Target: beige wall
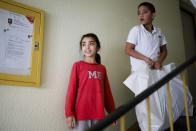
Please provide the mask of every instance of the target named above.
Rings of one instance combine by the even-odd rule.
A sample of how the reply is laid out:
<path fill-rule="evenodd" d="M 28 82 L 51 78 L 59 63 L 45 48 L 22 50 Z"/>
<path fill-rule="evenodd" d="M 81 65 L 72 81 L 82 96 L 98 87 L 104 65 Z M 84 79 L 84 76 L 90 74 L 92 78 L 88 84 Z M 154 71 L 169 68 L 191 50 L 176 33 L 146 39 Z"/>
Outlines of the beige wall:
<path fill-rule="evenodd" d="M 112 90 L 117 107 L 133 98 L 133 95 L 122 83 L 129 74 L 130 72 L 129 57 L 124 54 L 125 42 L 130 28 L 138 24 L 137 17 L 137 5 L 143 0 L 55 0 L 16 0 L 16 1 L 44 10 L 46 14 L 45 19 L 44 41 L 43 58 L 41 81 L 41 88 L 8 86 L 2 85 L 0 87 L 0 130 L 5 131 L 68 131 L 65 125 L 64 108 L 65 98 L 71 67 L 74 62 L 83 58 L 79 50 L 79 42 L 81 35 L 90 32 L 96 33 L 99 37 L 101 42 L 101 49 L 100 53 L 102 58 L 102 62 L 106 67 L 107 69 Z M 154 25 L 160 27 L 166 36 L 168 43 L 168 51 L 169 53 L 165 63 L 168 63 L 174 61 L 178 65 L 185 60 L 184 53 L 183 38 L 180 18 L 179 5 L 179 0 L 150 0 L 155 4 L 157 11 L 157 16 Z M 134 111 L 128 113 L 126 120 L 126 126 L 129 127 L 136 120 Z M 107 130 L 119 130 L 119 126 L 117 127 L 111 127 Z"/>

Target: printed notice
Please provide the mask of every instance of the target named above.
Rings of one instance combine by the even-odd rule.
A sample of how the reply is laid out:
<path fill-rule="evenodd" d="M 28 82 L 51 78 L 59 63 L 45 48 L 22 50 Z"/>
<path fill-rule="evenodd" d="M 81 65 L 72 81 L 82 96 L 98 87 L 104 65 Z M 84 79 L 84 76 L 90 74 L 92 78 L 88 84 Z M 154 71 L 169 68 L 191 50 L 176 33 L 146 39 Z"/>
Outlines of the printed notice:
<path fill-rule="evenodd" d="M 22 75 L 30 75 L 31 63 L 32 38 L 33 32 L 33 18 L 28 17 L 23 15 L 8 11 L 0 9 L 0 19 L 1 17 L 0 24 L 0 73 L 4 73 Z"/>

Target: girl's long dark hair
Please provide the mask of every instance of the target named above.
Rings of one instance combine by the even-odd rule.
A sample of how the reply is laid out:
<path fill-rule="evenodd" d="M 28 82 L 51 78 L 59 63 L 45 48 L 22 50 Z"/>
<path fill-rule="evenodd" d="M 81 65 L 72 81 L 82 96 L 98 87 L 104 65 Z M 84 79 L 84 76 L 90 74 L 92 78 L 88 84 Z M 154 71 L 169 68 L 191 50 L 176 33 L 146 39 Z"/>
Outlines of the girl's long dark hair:
<path fill-rule="evenodd" d="M 94 39 L 97 45 L 97 48 L 101 49 L 99 48 L 101 48 L 99 39 L 98 39 L 97 35 L 96 35 L 92 33 L 88 33 L 88 34 L 83 35 L 80 41 L 80 49 L 82 49 L 82 40 L 87 37 L 90 37 Z M 96 51 L 95 59 L 97 63 L 101 64 L 101 57 Z"/>

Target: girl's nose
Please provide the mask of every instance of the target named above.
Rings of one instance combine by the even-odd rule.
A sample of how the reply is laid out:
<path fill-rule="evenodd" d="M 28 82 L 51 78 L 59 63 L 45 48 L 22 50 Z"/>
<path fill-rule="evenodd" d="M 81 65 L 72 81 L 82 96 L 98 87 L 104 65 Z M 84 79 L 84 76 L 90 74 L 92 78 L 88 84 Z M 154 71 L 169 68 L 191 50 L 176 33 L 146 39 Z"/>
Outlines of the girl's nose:
<path fill-rule="evenodd" d="M 143 15 L 142 13 L 137 16 L 141 17 L 143 16 Z"/>

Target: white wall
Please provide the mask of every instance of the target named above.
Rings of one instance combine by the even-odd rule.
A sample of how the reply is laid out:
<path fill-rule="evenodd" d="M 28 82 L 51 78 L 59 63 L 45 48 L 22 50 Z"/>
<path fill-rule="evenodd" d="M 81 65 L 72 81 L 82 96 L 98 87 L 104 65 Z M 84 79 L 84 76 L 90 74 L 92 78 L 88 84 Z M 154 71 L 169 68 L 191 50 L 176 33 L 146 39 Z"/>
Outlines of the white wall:
<path fill-rule="evenodd" d="M 133 98 L 133 94 L 122 84 L 123 80 L 129 75 L 130 71 L 129 58 L 124 52 L 125 42 L 130 28 L 138 24 L 137 17 L 137 5 L 143 0 L 61 0 L 15 0 L 18 2 L 44 10 L 46 14 L 45 19 L 44 41 L 42 70 L 41 79 L 41 88 L 8 86 L 4 85 L 0 85 L 0 131 L 68 131 L 65 124 L 64 109 L 65 98 L 71 67 L 74 62 L 83 58 L 79 50 L 79 42 L 81 35 L 90 32 L 96 33 L 100 39 L 102 48 L 100 52 L 102 59 L 102 63 L 106 66 L 112 90 L 117 107 Z M 156 6 L 157 12 L 157 16 L 154 22 L 155 26 L 161 27 L 167 38 L 168 44 L 168 56 L 165 62 L 166 63 L 173 61 L 178 65 L 185 60 L 184 51 L 183 40 L 178 0 L 150 0 Z M 136 121 L 134 111 L 131 111 L 126 117 L 126 126 L 129 127 Z M 117 127 L 111 127 L 107 130 L 119 130 L 119 126 Z"/>

